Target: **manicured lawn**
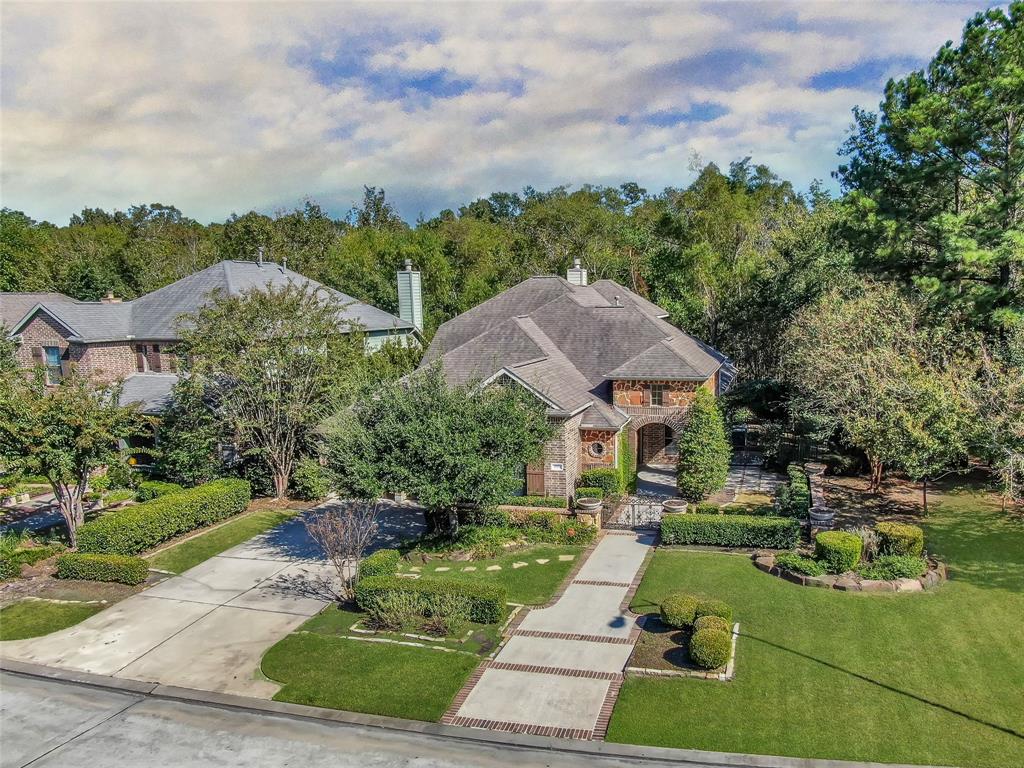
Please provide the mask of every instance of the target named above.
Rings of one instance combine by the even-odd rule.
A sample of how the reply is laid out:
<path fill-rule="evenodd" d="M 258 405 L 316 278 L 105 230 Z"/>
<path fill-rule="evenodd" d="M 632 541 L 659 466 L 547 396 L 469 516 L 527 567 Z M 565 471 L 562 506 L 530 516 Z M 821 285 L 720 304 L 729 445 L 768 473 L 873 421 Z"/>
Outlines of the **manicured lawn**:
<path fill-rule="evenodd" d="M 480 660 L 477 656 L 349 639 L 317 633 L 300 632 L 288 636 L 271 648 L 263 658 L 262 671 L 267 677 L 284 684 L 274 700 L 381 715 L 437 722 Z"/>
<path fill-rule="evenodd" d="M 75 625 L 108 606 L 95 603 L 59 603 L 37 600 L 24 600 L 0 610 L 0 641 L 16 640 L 41 636 Z"/>
<path fill-rule="evenodd" d="M 149 558 L 150 567 L 175 573 L 181 573 L 220 553 L 276 526 L 297 514 L 296 510 L 264 510 L 248 513 L 214 529 L 169 548 Z"/>
<path fill-rule="evenodd" d="M 991 497 L 962 493 L 947 495 L 925 523 L 927 547 L 945 558 L 952 568 L 952 581 L 927 594 L 857 595 L 799 587 L 756 570 L 748 558 L 735 555 L 662 550 L 657 553 L 632 604 L 636 612 L 651 612 L 668 592 L 685 589 L 731 601 L 741 626 L 736 679 L 730 683 L 682 679 L 629 678 L 623 687 L 608 733 L 608 740 L 664 746 L 838 759 L 998 768 L 1024 764 L 1024 548 L 1024 521 L 1001 514 Z"/>
<path fill-rule="evenodd" d="M 528 605 L 545 604 L 582 554 L 583 548 L 578 546 L 536 545 L 496 559 L 464 561 L 433 560 L 420 566 L 422 575 L 501 584 L 508 590 L 508 601 Z M 572 554 L 574 559 L 566 561 L 557 558 Z M 514 568 L 513 563 L 526 562 L 526 566 Z M 487 567 L 500 566 L 500 570 L 487 571 Z M 409 571 L 410 565 L 403 564 L 401 571 Z M 538 564 L 537 559 L 547 559 L 548 563 Z M 437 572 L 436 568 L 447 568 L 450 570 Z M 475 571 L 463 571 L 468 567 L 474 567 Z"/>

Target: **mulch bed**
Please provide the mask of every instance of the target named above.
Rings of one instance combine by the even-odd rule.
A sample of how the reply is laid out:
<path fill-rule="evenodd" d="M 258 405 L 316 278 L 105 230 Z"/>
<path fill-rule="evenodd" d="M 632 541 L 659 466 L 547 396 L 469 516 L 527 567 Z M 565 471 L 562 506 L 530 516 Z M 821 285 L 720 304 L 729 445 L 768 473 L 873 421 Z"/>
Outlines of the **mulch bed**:
<path fill-rule="evenodd" d="M 671 671 L 706 672 L 690 660 L 688 651 L 689 631 L 676 629 L 665 625 L 657 614 L 648 614 L 643 619 L 641 633 L 626 666 Z"/>

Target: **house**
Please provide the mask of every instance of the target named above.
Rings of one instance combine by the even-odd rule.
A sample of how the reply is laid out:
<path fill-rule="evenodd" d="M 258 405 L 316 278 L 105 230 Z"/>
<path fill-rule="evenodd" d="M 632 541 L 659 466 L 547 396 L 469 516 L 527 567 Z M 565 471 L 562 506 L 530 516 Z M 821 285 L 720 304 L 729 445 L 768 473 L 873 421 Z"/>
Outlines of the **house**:
<path fill-rule="evenodd" d="M 524 469 L 524 491 L 531 495 L 571 496 L 581 472 L 598 467 L 616 467 L 623 459 L 619 440 L 626 440 L 641 465 L 674 463 L 674 438 L 699 387 L 719 394 L 728 384 L 734 371 L 724 355 L 666 322 L 668 312 L 611 280 L 600 280 L 588 285 L 587 273 L 577 262 L 564 279 L 557 276 L 532 277 L 441 325 L 433 339 L 421 365 L 440 364 L 448 382 L 513 382 L 529 391 L 545 405 L 549 419 L 558 426 L 558 434 L 545 445 L 542 463 Z"/>
<path fill-rule="evenodd" d="M 178 316 L 194 312 L 209 302 L 215 291 L 230 297 L 269 286 L 280 288 L 290 283 L 315 289 L 336 298 L 341 304 L 341 319 L 359 327 L 365 333 L 368 351 L 390 341 L 418 344 L 423 316 L 418 274 L 408 265 L 398 273 L 401 318 L 362 302 L 260 257 L 257 261 L 226 260 L 131 301 L 123 301 L 110 295 L 97 302 L 79 301 L 58 293 L 0 293 L 0 323 L 18 343 L 17 358 L 25 368 L 44 365 L 49 382 L 56 383 L 72 365 L 101 381 L 123 381 L 122 403 L 137 402 L 144 413 L 160 413 L 177 379 L 177 362 L 174 347 L 180 339 L 177 328 Z"/>

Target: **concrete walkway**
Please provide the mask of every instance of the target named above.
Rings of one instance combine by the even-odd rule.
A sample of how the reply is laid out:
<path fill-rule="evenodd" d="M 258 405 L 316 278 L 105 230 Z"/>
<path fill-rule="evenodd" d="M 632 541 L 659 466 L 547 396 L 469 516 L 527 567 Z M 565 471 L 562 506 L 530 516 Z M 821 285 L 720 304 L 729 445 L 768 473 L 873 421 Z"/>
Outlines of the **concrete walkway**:
<path fill-rule="evenodd" d="M 494 659 L 481 665 L 457 697 L 442 723 L 523 733 L 581 739 L 602 738 L 622 679 L 623 669 L 639 633 L 635 618 L 622 607 L 654 540 L 654 535 L 609 531 L 602 539 L 562 594 L 551 607 L 530 610 L 510 633 L 510 638 Z"/>
<path fill-rule="evenodd" d="M 644 465 L 639 468 L 637 475 L 637 491 L 638 495 L 658 496 L 668 498 L 677 497 L 676 467 L 668 465 Z"/>

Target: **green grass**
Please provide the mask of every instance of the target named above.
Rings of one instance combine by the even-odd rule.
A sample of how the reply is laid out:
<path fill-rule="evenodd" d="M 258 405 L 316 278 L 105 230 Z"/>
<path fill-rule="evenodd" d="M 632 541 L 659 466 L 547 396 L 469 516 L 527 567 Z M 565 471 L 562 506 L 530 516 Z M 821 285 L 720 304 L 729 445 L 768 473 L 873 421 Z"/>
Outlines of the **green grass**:
<path fill-rule="evenodd" d="M 507 589 L 509 601 L 528 605 L 538 605 L 546 603 L 581 555 L 583 548 L 578 546 L 536 545 L 496 559 L 463 561 L 432 560 L 420 566 L 422 575 L 499 584 Z M 570 554 L 576 556 L 570 561 L 560 561 L 557 556 Z M 527 566 L 516 569 L 511 566 L 516 562 L 528 562 Z M 501 565 L 501 571 L 487 571 L 486 568 L 493 565 Z M 475 571 L 465 572 L 461 569 L 469 566 L 476 567 Z M 537 564 L 536 559 L 548 559 L 549 563 Z M 438 567 L 451 569 L 440 573 L 435 572 Z M 400 570 L 407 572 L 410 566 L 403 564 Z"/>
<path fill-rule="evenodd" d="M 149 558 L 150 567 L 175 573 L 181 573 L 220 553 L 276 526 L 297 514 L 295 510 L 264 510 L 250 513 L 232 520 L 228 523 L 169 548 Z"/>
<path fill-rule="evenodd" d="M 101 604 L 69 603 L 59 603 L 37 600 L 24 600 L 0 610 L 0 641 L 17 640 L 41 636 L 75 625 L 106 607 Z"/>
<path fill-rule="evenodd" d="M 282 639 L 263 656 L 262 671 L 268 677 L 285 685 L 273 699 L 281 701 L 425 721 L 438 721 L 479 661 L 476 656 L 348 639 L 314 632 L 299 632 Z"/>
<path fill-rule="evenodd" d="M 927 547 L 951 565 L 952 579 L 933 592 L 918 594 L 858 595 L 800 587 L 756 570 L 748 558 L 734 555 L 663 550 L 657 552 L 632 604 L 635 611 L 650 612 L 672 590 L 687 590 L 725 599 L 733 605 L 741 626 L 736 679 L 730 683 L 682 679 L 629 678 L 621 690 L 607 739 L 638 744 L 821 758 L 999 768 L 1024 764 L 1024 540 L 1024 520 L 1001 514 L 990 498 L 964 493 L 949 495 L 925 522 Z"/>

